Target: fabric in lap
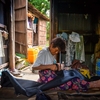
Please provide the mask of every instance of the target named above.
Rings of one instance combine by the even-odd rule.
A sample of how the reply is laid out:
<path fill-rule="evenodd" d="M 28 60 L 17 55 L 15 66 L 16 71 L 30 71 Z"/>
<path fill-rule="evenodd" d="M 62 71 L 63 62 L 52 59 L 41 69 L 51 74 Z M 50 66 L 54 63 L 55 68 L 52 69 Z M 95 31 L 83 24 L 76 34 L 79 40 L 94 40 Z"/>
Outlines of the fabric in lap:
<path fill-rule="evenodd" d="M 2 72 L 1 81 L 1 86 L 4 87 L 14 87 L 16 95 L 17 94 L 22 94 L 28 97 L 30 97 L 36 94 L 39 89 L 38 90 L 38 86 L 42 85 L 43 84 L 34 81 L 19 79 L 17 79 L 12 76 L 8 70 L 6 70 Z"/>
<path fill-rule="evenodd" d="M 57 71 L 57 76 L 51 81 L 47 83 L 43 84 L 33 81 L 25 80 L 21 79 L 17 79 L 12 76 L 8 70 L 6 70 L 2 72 L 1 81 L 1 86 L 4 87 L 14 87 L 15 89 L 16 94 L 22 94 L 28 97 L 30 97 L 36 94 L 37 94 L 38 90 L 42 90 L 43 91 L 59 86 L 72 79 L 77 77 L 78 78 L 82 79 L 83 80 L 84 78 L 85 77 L 76 70 L 67 70 L 69 71 L 65 70 L 62 70 L 58 72 Z"/>
<path fill-rule="evenodd" d="M 45 84 L 41 87 L 39 88 L 44 91 L 49 89 L 54 88 L 61 85 L 74 78 L 78 78 L 82 80 L 85 80 L 85 78 L 81 73 L 74 69 L 70 70 L 62 70 L 58 72 L 57 73 L 57 77 L 56 75 L 55 79 L 52 80 Z"/>

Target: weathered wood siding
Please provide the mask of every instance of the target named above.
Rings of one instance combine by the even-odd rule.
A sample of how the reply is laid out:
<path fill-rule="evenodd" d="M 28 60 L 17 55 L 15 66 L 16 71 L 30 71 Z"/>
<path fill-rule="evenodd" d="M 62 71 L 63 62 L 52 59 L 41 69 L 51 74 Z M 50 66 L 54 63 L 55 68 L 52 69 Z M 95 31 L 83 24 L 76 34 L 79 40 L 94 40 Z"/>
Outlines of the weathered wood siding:
<path fill-rule="evenodd" d="M 13 1 L 15 2 L 15 52 L 21 53 L 26 55 L 27 53 L 27 28 L 26 30 L 27 24 L 27 0 L 17 0 Z"/>

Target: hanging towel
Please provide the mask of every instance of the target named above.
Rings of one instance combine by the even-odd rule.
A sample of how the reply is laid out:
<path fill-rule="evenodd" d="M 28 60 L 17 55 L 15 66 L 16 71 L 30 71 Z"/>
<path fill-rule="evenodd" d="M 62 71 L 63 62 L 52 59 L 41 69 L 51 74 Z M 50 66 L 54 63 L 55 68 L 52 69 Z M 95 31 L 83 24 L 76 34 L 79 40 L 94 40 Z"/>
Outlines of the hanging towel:
<path fill-rule="evenodd" d="M 33 28 L 35 34 L 36 32 L 36 25 L 37 24 L 33 23 Z"/>
<path fill-rule="evenodd" d="M 85 62 L 85 58 L 84 45 L 84 40 L 83 36 L 80 36 L 80 42 L 76 43 L 75 48 L 75 59 L 79 60 L 83 62 Z"/>
<path fill-rule="evenodd" d="M 3 44 L 2 31 L 0 29 L 0 57 L 4 57 L 5 56 L 4 51 Z"/>

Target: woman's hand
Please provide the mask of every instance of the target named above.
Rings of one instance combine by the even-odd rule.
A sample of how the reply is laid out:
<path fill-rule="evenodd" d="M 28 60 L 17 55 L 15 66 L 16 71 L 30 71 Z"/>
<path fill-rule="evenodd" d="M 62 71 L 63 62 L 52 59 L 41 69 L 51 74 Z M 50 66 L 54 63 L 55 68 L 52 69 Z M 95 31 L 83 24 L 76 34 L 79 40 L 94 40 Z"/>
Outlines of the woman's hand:
<path fill-rule="evenodd" d="M 59 71 L 63 68 L 60 67 L 62 67 L 60 63 L 56 63 L 55 66 L 55 68 L 56 66 L 55 71 Z"/>
<path fill-rule="evenodd" d="M 45 65 L 41 65 L 36 67 L 32 67 L 32 70 L 42 70 L 49 69 L 55 71 L 60 71 L 61 70 L 61 66 L 60 63 L 56 63 L 58 64 Z"/>
<path fill-rule="evenodd" d="M 51 68 L 50 69 L 54 71 L 60 71 L 61 69 L 60 63 L 56 63 L 58 64 L 53 64 Z"/>
<path fill-rule="evenodd" d="M 56 64 L 53 64 L 50 68 L 51 70 L 56 71 L 57 69 L 57 68 Z"/>

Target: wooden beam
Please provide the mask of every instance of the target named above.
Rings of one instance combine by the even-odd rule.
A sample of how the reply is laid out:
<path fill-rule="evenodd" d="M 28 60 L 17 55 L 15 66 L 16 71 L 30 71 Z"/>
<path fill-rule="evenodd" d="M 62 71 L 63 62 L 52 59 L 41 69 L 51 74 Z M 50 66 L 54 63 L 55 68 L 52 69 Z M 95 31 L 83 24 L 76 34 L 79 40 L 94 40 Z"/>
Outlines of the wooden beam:
<path fill-rule="evenodd" d="M 9 67 L 11 70 L 15 69 L 15 21 L 14 23 L 15 19 L 14 6 L 14 2 L 11 0 L 11 4 L 10 2 L 12 8 L 11 9 L 9 8 L 11 12 L 9 16 L 10 18 L 9 23 L 10 27 L 9 38 Z M 13 4 L 13 8 L 12 6 Z"/>
<path fill-rule="evenodd" d="M 27 6 L 23 6 L 19 7 L 16 7 L 15 10 L 17 10 L 25 8 Z"/>
<path fill-rule="evenodd" d="M 26 46 L 26 44 L 21 43 L 17 41 L 14 42 L 20 45 Z"/>
<path fill-rule="evenodd" d="M 17 30 L 14 32 L 18 33 L 25 34 L 25 32 L 17 31 Z"/>
<path fill-rule="evenodd" d="M 18 20 L 16 19 L 15 21 L 17 22 L 26 21 L 26 19 Z"/>

